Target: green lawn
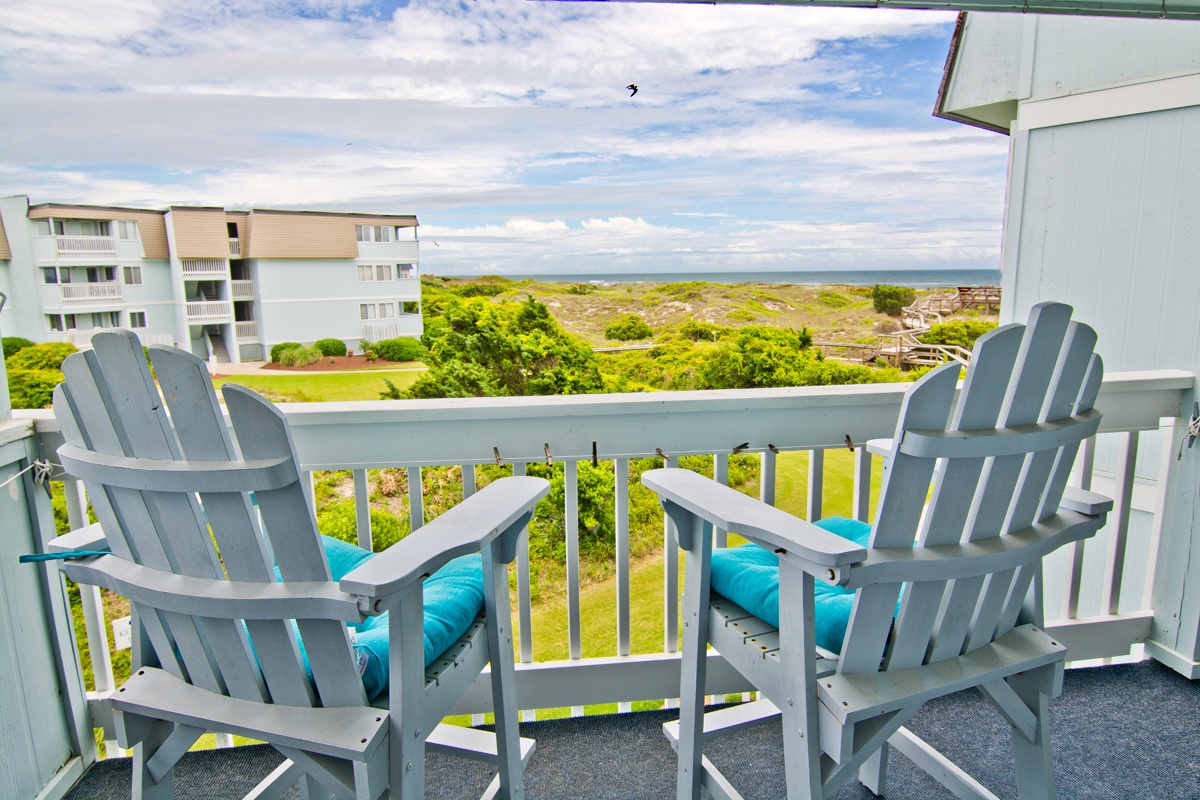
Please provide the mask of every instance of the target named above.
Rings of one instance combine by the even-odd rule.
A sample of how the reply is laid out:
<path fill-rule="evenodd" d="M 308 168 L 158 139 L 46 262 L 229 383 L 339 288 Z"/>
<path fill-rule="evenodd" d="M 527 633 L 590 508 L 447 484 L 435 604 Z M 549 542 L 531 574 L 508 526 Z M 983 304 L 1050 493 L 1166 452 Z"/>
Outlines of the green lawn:
<path fill-rule="evenodd" d="M 416 362 L 401 368 L 350 372 L 305 372 L 272 374 L 262 373 L 224 377 L 213 381 L 218 388 L 225 383 L 230 382 L 249 387 L 273 400 L 281 402 L 306 402 L 368 400 L 379 400 L 381 393 L 387 388 L 383 381 L 384 377 L 401 389 L 413 384 L 426 368 Z"/>

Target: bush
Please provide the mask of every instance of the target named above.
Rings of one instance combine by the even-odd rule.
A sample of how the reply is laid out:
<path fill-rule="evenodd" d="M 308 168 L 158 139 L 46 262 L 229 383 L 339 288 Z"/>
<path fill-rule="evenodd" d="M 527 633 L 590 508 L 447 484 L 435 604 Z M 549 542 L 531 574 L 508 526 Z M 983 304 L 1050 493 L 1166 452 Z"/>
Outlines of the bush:
<path fill-rule="evenodd" d="M 346 356 L 347 352 L 347 348 L 346 343 L 338 339 L 330 338 L 324 338 L 316 341 L 313 346 L 316 349 L 324 356 L 331 357 L 339 357 Z"/>
<path fill-rule="evenodd" d="M 713 323 L 693 320 L 688 320 L 679 327 L 678 332 L 681 337 L 695 341 L 715 341 L 719 338 L 723 338 L 733 333 L 735 329 Z"/>
<path fill-rule="evenodd" d="M 906 287 L 876 284 L 872 289 L 871 294 L 875 310 L 879 313 L 886 314 L 890 316 L 899 316 L 905 306 L 912 305 L 916 298 L 916 290 Z"/>
<path fill-rule="evenodd" d="M 381 341 L 372 347 L 377 356 L 386 360 L 399 362 L 420 360 L 426 353 L 419 340 L 408 338 L 396 338 Z"/>
<path fill-rule="evenodd" d="M 357 519 L 354 499 L 344 499 L 328 504 L 318 515 L 317 520 L 318 528 L 321 534 L 333 537 L 357 545 Z M 372 507 L 370 511 L 373 550 L 379 553 L 406 536 L 409 531 L 407 521 L 386 511 Z"/>
<path fill-rule="evenodd" d="M 22 349 L 5 359 L 7 369 L 11 371 L 22 370 L 60 370 L 62 363 L 66 357 L 78 351 L 74 345 L 66 342 L 53 342 L 33 345 Z"/>
<path fill-rule="evenodd" d="M 8 383 L 12 409 L 41 409 L 51 405 L 54 388 L 64 380 L 63 373 L 56 369 L 14 369 L 8 371 Z"/>
<path fill-rule="evenodd" d="M 607 326 L 605 330 L 605 338 L 609 340 L 627 341 L 647 339 L 653 336 L 653 330 L 640 315 L 630 313 L 619 318 Z"/>
<path fill-rule="evenodd" d="M 3 357 L 6 358 L 25 348 L 34 346 L 36 344 L 32 341 L 21 337 L 4 337 L 0 342 L 0 350 L 2 350 Z"/>
<path fill-rule="evenodd" d="M 955 345 L 968 350 L 972 349 L 976 340 L 983 335 L 996 327 L 996 323 L 978 320 L 951 320 L 953 321 L 932 326 L 929 331 L 919 337 L 920 341 L 926 344 Z"/>
<path fill-rule="evenodd" d="M 270 361 L 272 362 L 279 363 L 279 356 L 284 351 L 302 347 L 301 343 L 297 342 L 282 342 L 272 347 L 270 351 Z"/>
<path fill-rule="evenodd" d="M 307 366 L 317 362 L 322 356 L 319 350 L 314 347 L 306 347 L 301 345 L 292 348 L 284 350 L 278 354 L 277 362 L 284 366 Z"/>

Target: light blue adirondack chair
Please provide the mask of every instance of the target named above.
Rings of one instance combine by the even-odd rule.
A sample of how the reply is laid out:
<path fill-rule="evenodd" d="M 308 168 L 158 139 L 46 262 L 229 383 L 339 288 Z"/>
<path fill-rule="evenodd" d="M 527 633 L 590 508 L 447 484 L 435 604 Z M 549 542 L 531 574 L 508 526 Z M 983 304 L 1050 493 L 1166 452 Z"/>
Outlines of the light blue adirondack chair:
<path fill-rule="evenodd" d="M 300 779 L 307 797 L 422 798 L 426 749 L 470 755 L 493 763 L 499 771 L 486 796 L 522 798 L 522 770 L 534 743 L 518 737 L 507 566 L 515 556 L 518 536 L 549 487 L 545 480 L 517 476 L 497 481 L 377 556 L 319 536 L 303 491 L 300 470 L 285 418 L 273 405 L 242 386 L 222 390 L 237 441 L 232 440 L 203 361 L 174 348 L 150 348 L 160 394 L 135 336 L 115 331 L 94 336 L 92 350 L 73 355 L 62 365 L 67 381 L 55 391 L 54 408 L 66 442 L 58 454 L 67 472 L 83 480 L 100 523 L 56 540 L 50 549 L 61 552 L 110 547 L 112 554 L 59 562 L 64 573 L 77 582 L 102 586 L 130 599 L 135 622 L 134 675 L 111 696 L 119 743 L 134 750 L 134 797 L 156 800 L 173 796 L 173 765 L 206 730 L 266 740 L 287 758 L 250 796 L 276 798 Z M 489 662 L 497 734 L 439 724 L 444 715 Z"/>
<path fill-rule="evenodd" d="M 678 798 L 699 798 L 702 784 L 716 798 L 741 797 L 702 752 L 704 740 L 782 716 L 787 794 L 790 799 L 825 797 L 855 773 L 875 794 L 883 794 L 889 743 L 961 797 L 995 797 L 958 766 L 902 726 L 927 701 L 962 689 L 978 688 L 1011 726 L 1021 798 L 1049 798 L 1055 795 L 1046 700 L 1060 693 L 1066 649 L 1041 629 L 1041 558 L 1061 545 L 1091 537 L 1104 523 L 1110 500 L 1065 487 L 1079 443 L 1097 431 L 1100 415 L 1093 407 L 1103 374 L 1092 329 L 1070 321 L 1071 308 L 1057 303 L 1034 307 L 1027 325 L 1007 325 L 980 338 L 957 400 L 958 364 L 936 368 L 906 392 L 894 438 L 881 445 L 889 455 L 875 525 L 832 519 L 813 525 L 686 470 L 663 468 L 642 475 L 677 526 L 686 557 L 680 720 L 664 727 L 678 752 Z M 707 642 L 758 688 L 761 700 L 704 714 L 703 706 Z M 752 540 L 741 548 L 713 550 L 710 531 L 714 524 Z"/>

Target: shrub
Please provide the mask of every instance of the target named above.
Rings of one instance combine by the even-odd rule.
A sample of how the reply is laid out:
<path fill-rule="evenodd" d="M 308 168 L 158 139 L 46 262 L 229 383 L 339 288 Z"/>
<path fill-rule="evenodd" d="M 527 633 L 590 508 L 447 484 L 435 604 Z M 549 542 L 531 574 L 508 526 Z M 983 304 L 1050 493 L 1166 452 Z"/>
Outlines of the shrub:
<path fill-rule="evenodd" d="M 282 352 L 303 346 L 298 342 L 282 342 L 272 347 L 270 353 L 270 361 L 272 362 L 279 363 L 279 356 Z"/>
<path fill-rule="evenodd" d="M 426 353 L 419 340 L 408 338 L 393 338 L 395 339 L 384 340 L 378 343 L 372 348 L 378 357 L 390 361 L 404 362 L 420 360 Z"/>
<path fill-rule="evenodd" d="M 932 326 L 929 331 L 919 337 L 921 342 L 928 344 L 956 345 L 970 351 L 978 338 L 996 327 L 996 323 L 978 320 L 952 320 L 952 321 Z"/>
<path fill-rule="evenodd" d="M 873 286 L 871 294 L 875 310 L 879 313 L 886 314 L 890 316 L 899 316 L 903 308 L 912 304 L 916 298 L 916 290 L 906 287 L 878 284 Z"/>
<path fill-rule="evenodd" d="M 34 346 L 36 344 L 32 341 L 21 337 L 4 337 L 0 342 L 0 349 L 2 349 L 3 357 L 6 358 L 25 348 Z"/>
<path fill-rule="evenodd" d="M 679 335 L 693 341 L 715 341 L 732 333 L 735 329 L 713 323 L 693 320 L 689 320 L 679 327 Z"/>
<path fill-rule="evenodd" d="M 13 369 L 8 371 L 8 381 L 12 409 L 40 409 L 51 405 L 54 388 L 64 380 L 63 373 L 56 369 Z"/>
<path fill-rule="evenodd" d="M 324 356 L 340 357 L 347 355 L 347 346 L 342 340 L 331 338 L 324 338 L 316 341 L 313 346 Z"/>
<path fill-rule="evenodd" d="M 281 351 L 278 355 L 277 362 L 284 366 L 306 366 L 318 362 L 322 356 L 320 352 L 314 347 L 306 347 L 302 345 Z"/>
<path fill-rule="evenodd" d="M 77 352 L 77 348 L 72 344 L 65 342 L 53 342 L 33 345 L 22 349 L 4 360 L 9 371 L 22 370 L 60 370 L 63 361 L 71 354 Z"/>
<path fill-rule="evenodd" d="M 818 294 L 817 300 L 823 305 L 834 308 L 843 308 L 852 305 L 854 301 L 845 295 L 834 291 L 823 291 Z"/>
<path fill-rule="evenodd" d="M 653 330 L 640 315 L 630 313 L 619 318 L 607 326 L 605 330 L 605 338 L 609 340 L 627 341 L 647 339 L 653 336 Z"/>
<path fill-rule="evenodd" d="M 357 519 L 354 499 L 344 499 L 328 504 L 318 515 L 317 522 L 320 533 L 357 545 Z M 380 552 L 406 536 L 409 531 L 407 521 L 384 510 L 371 507 L 370 514 L 373 548 L 375 552 Z"/>

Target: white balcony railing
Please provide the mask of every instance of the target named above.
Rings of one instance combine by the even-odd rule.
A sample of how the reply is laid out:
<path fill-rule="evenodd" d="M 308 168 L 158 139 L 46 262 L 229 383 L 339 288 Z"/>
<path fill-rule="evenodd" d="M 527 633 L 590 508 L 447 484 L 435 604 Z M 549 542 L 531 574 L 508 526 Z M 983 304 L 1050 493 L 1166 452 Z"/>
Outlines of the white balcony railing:
<path fill-rule="evenodd" d="M 236 336 L 239 341 L 244 340 L 250 340 L 257 341 L 258 337 L 258 328 L 257 321 L 240 321 L 235 323 L 235 328 Z"/>
<path fill-rule="evenodd" d="M 651 625 L 661 626 L 662 652 L 631 656 L 632 629 L 640 617 L 631 610 L 629 540 L 630 459 L 666 453 L 672 465 L 684 454 L 714 454 L 715 476 L 722 481 L 728 476 L 730 452 L 746 442 L 759 459 L 760 497 L 770 503 L 796 487 L 780 484 L 777 468 L 782 459 L 799 459 L 808 467 L 807 518 L 829 515 L 822 498 L 835 490 L 825 466 L 840 458 L 853 458 L 852 516 L 870 519 L 872 459 L 863 442 L 892 435 L 905 384 L 737 391 L 288 404 L 281 407 L 289 421 L 298 455 L 306 471 L 349 469 L 353 472 L 360 544 L 371 546 L 367 469 L 391 467 L 406 468 L 413 528 L 423 525 L 422 468 L 433 466 L 460 465 L 467 495 L 474 490 L 476 466 L 495 463 L 497 452 L 517 475 L 549 458 L 564 465 L 567 615 L 559 630 L 538 630 L 538 636 L 567 640 L 570 661 L 535 661 L 540 645 L 531 633 L 532 606 L 528 545 L 523 542 L 517 561 L 518 696 L 524 710 L 617 702 L 624 711 L 631 701 L 672 698 L 678 691 L 680 557 L 673 529 L 664 521 L 661 594 L 664 615 Z M 1098 537 L 1047 562 L 1045 600 L 1049 632 L 1070 647 L 1073 659 L 1121 656 L 1151 635 L 1151 591 L 1158 537 L 1131 531 L 1130 521 L 1139 431 L 1159 431 L 1161 418 L 1169 418 L 1163 447 L 1169 449 L 1187 425 L 1180 417 L 1182 403 L 1194 380 L 1187 372 L 1165 371 L 1108 375 L 1096 405 L 1104 414 L 1100 437 L 1117 440 L 1121 454 L 1113 471 L 1095 470 L 1096 484 L 1115 484 L 1115 508 Z M 602 466 L 615 472 L 615 530 L 606 531 L 616 550 L 615 649 L 599 653 L 590 640 L 588 658 L 582 658 L 579 464 L 593 460 L 593 446 Z M 62 440 L 51 411 L 17 412 L 36 420 L 41 452 L 53 453 Z M 85 525 L 86 500 L 78 483 L 68 479 L 66 495 L 73 528 Z M 735 673 L 711 666 L 709 689 L 714 694 L 747 690 Z M 1076 483 L 1092 482 L 1090 443 L 1077 463 Z M 484 711 L 486 698 L 469 692 L 455 713 Z M 106 631 L 98 603 L 85 603 L 92 631 Z M 851 457 L 844 444 L 847 435 L 859 445 Z M 98 686 L 112 687 L 111 679 L 97 673 Z M 90 645 L 94 654 L 105 646 L 98 640 Z M 725 545 L 725 533 L 717 532 L 717 546 Z"/>
<path fill-rule="evenodd" d="M 422 318 L 420 314 L 402 314 L 395 318 L 384 320 L 364 322 L 362 338 L 369 342 L 377 342 L 404 336 L 420 336 L 422 332 Z"/>
<path fill-rule="evenodd" d="M 189 321 L 222 320 L 232 316 L 232 303 L 228 301 L 187 301 L 186 306 L 186 313 Z"/>
<path fill-rule="evenodd" d="M 229 247 L 230 255 L 240 257 L 241 255 L 241 244 L 239 239 L 231 238 L 229 241 Z"/>
<path fill-rule="evenodd" d="M 231 297 L 235 300 L 252 300 L 254 297 L 254 282 L 251 280 L 233 280 L 231 283 Z"/>
<path fill-rule="evenodd" d="M 123 285 L 115 282 L 106 282 L 104 283 L 84 283 L 60 284 L 62 301 L 64 305 L 79 305 L 121 301 L 123 296 Z"/>
<path fill-rule="evenodd" d="M 74 329 L 67 331 L 68 341 L 80 350 L 89 349 L 91 345 L 91 337 L 102 330 L 93 328 L 84 330 Z M 174 337 L 169 334 L 149 334 L 142 331 L 132 331 L 137 335 L 144 346 L 157 344 L 174 345 Z M 131 330 L 127 328 L 107 328 L 103 330 Z"/>
<path fill-rule="evenodd" d="M 227 261 L 223 259 L 184 259 L 181 263 L 181 271 L 186 279 L 225 277 L 227 273 Z"/>
<path fill-rule="evenodd" d="M 103 236 L 75 235 L 55 235 L 55 248 L 57 253 L 62 256 L 74 257 L 93 256 L 115 256 L 117 252 L 117 241 L 115 237 Z"/>

